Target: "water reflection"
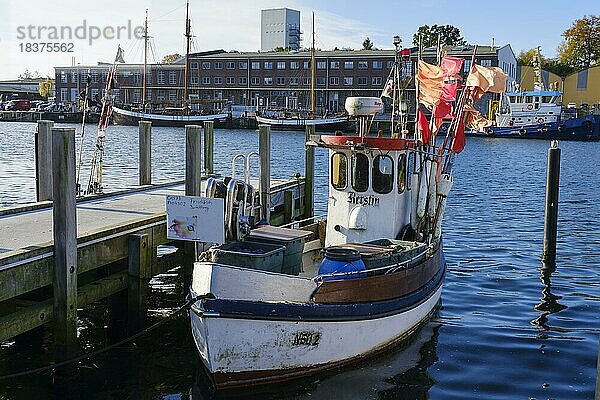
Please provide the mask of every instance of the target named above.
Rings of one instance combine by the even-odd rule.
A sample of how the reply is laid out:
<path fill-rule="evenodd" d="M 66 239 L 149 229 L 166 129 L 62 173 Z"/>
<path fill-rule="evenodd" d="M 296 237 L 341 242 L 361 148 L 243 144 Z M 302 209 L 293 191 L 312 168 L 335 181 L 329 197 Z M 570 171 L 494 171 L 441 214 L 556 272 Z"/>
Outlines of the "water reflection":
<path fill-rule="evenodd" d="M 557 313 L 567 308 L 567 306 L 559 303 L 558 300 L 562 299 L 562 296 L 556 295 L 551 292 L 552 287 L 551 278 L 557 267 L 555 262 L 550 263 L 542 261 L 540 268 L 540 279 L 543 285 L 541 302 L 534 306 L 534 309 L 542 313 L 530 323 L 539 327 L 538 338 L 543 339 L 548 337 L 547 331 L 563 331 L 559 328 L 554 328 L 548 325 L 548 316 L 551 314 Z"/>
<path fill-rule="evenodd" d="M 349 368 L 332 375 L 316 377 L 296 382 L 271 386 L 258 390 L 239 392 L 215 393 L 208 389 L 208 379 L 202 367 L 197 369 L 202 372 L 197 373 L 195 385 L 190 389 L 190 397 L 194 400 L 210 400 L 233 399 L 245 400 L 254 399 L 292 399 L 296 400 L 311 399 L 379 399 L 428 399 L 428 391 L 436 383 L 427 370 L 438 360 L 437 347 L 441 324 L 437 320 L 437 313 L 433 319 L 419 330 L 402 346 L 381 356 Z"/>

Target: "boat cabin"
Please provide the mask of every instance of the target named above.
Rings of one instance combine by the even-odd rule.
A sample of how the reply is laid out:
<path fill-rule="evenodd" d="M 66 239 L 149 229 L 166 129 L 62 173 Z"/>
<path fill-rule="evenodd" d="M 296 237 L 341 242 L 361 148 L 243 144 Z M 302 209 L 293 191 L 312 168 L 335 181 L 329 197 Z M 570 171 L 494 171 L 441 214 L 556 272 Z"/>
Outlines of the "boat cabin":
<path fill-rule="evenodd" d="M 559 101 L 562 94 L 560 91 L 534 91 L 530 92 L 507 92 L 504 97 L 505 105 L 502 112 L 497 117 L 497 126 L 502 127 L 521 126 L 532 125 L 555 122 L 559 120 L 562 107 Z"/>

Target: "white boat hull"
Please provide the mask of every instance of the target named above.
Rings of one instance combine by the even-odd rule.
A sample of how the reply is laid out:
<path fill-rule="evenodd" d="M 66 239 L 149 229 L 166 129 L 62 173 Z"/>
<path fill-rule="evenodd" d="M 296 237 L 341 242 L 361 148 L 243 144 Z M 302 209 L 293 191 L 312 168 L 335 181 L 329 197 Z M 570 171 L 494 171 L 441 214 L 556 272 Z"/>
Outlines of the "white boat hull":
<path fill-rule="evenodd" d="M 113 107 L 113 118 L 117 124 L 126 125 L 136 125 L 140 121 L 150 121 L 157 126 L 183 126 L 193 124 L 200 124 L 205 121 L 217 121 L 227 119 L 229 115 L 228 113 L 222 113 L 206 115 L 175 115 L 165 114 L 145 113 L 127 110 Z"/>

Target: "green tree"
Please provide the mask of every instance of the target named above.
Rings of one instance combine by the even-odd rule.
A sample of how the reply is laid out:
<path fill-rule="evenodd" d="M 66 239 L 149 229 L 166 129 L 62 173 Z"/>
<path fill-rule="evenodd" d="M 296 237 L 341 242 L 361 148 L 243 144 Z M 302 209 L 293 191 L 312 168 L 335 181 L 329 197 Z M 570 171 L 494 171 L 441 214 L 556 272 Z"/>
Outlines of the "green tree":
<path fill-rule="evenodd" d="M 46 80 L 40 82 L 39 85 L 39 92 L 40 96 L 46 99 L 52 94 L 53 84 L 53 82 L 50 77 L 47 77 Z"/>
<path fill-rule="evenodd" d="M 419 27 L 413 37 L 413 45 L 418 46 L 421 39 L 422 48 L 437 46 L 439 38 L 441 45 L 446 46 L 466 45 L 467 43 L 463 37 L 461 36 L 459 28 L 449 25 L 432 25 L 430 28 L 427 24 Z"/>
<path fill-rule="evenodd" d="M 173 63 L 182 57 L 180 54 L 176 53 L 174 54 L 165 55 L 165 56 L 163 57 L 162 64 L 171 64 Z"/>
<path fill-rule="evenodd" d="M 570 65 L 563 62 L 558 58 L 554 58 L 550 59 L 546 59 L 542 64 L 542 69 L 546 70 L 555 74 L 559 76 L 563 79 L 568 75 L 576 71 L 577 69 Z"/>
<path fill-rule="evenodd" d="M 518 64 L 524 66 L 531 66 L 534 57 L 537 53 L 537 49 L 531 48 L 533 49 L 523 50 L 518 54 L 517 59 Z M 546 60 L 544 56 L 540 54 L 540 60 L 542 64 L 543 65 L 545 61 Z"/>
<path fill-rule="evenodd" d="M 588 68 L 593 65 L 600 63 L 600 16 L 589 15 L 575 21 L 571 27 L 564 31 L 563 35 L 564 39 L 558 49 L 560 61 L 575 68 L 580 69 Z"/>
<path fill-rule="evenodd" d="M 364 50 L 373 50 L 373 43 L 368 36 L 363 42 L 362 45 Z"/>

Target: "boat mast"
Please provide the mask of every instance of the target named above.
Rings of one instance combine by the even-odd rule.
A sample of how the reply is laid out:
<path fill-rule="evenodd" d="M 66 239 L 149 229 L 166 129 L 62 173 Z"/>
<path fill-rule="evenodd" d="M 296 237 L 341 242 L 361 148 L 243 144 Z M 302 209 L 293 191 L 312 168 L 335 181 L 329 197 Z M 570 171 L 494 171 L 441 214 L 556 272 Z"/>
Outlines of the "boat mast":
<path fill-rule="evenodd" d="M 395 133 L 396 118 L 396 106 L 399 105 L 398 87 L 399 86 L 398 77 L 398 56 L 399 46 L 401 41 L 399 36 L 393 36 L 393 43 L 395 47 L 394 58 L 394 65 L 392 73 L 393 75 L 392 105 L 391 126 L 391 137 L 394 137 Z"/>
<path fill-rule="evenodd" d="M 187 108 L 188 102 L 188 93 L 189 71 L 189 64 L 190 42 L 191 35 L 190 31 L 189 8 L 189 0 L 186 0 L 186 26 L 185 30 L 186 44 L 185 69 L 184 85 L 184 89 L 183 104 L 185 108 Z"/>
<path fill-rule="evenodd" d="M 311 58 L 311 114 L 314 115 L 315 111 L 315 22 L 314 11 L 312 14 L 312 35 Z"/>
<path fill-rule="evenodd" d="M 148 37 L 148 10 L 146 9 L 145 21 L 144 30 L 144 57 L 143 76 L 142 99 L 142 112 L 145 112 L 146 95 L 147 89 L 147 59 Z"/>
<path fill-rule="evenodd" d="M 533 57 L 532 64 L 534 68 L 534 72 L 536 77 L 536 81 L 532 90 L 537 91 L 545 90 L 542 78 L 541 69 L 541 46 L 537 46 L 536 51 Z"/>

